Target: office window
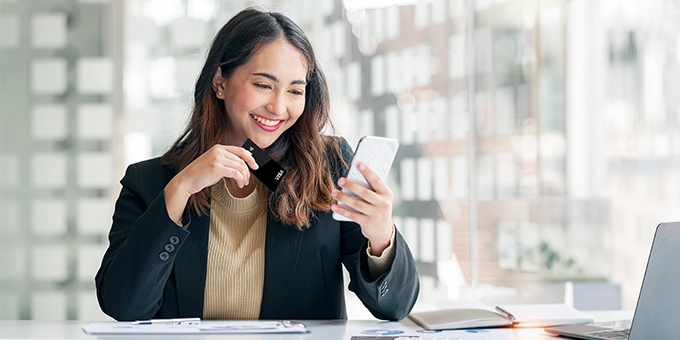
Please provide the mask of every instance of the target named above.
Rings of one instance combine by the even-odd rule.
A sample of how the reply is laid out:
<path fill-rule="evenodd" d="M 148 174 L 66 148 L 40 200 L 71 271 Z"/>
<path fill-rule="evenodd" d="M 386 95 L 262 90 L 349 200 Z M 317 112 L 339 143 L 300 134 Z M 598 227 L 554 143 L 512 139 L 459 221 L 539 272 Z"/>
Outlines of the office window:
<path fill-rule="evenodd" d="M 416 143 L 424 143 L 429 142 L 433 134 L 435 127 L 434 117 L 431 108 L 431 103 L 430 99 L 424 97 L 418 100 L 415 108 L 416 110 L 411 120 L 415 125 Z"/>
<path fill-rule="evenodd" d="M 433 182 L 432 173 L 433 173 L 431 160 L 428 158 L 419 158 L 417 161 L 417 171 L 416 175 L 417 181 L 417 200 L 422 201 L 428 201 L 432 199 L 432 191 Z"/>
<path fill-rule="evenodd" d="M 66 24 L 67 19 L 65 13 L 41 13 L 34 15 L 31 19 L 31 39 L 32 47 L 37 48 L 64 48 L 67 42 L 67 22 Z"/>
<path fill-rule="evenodd" d="M 381 55 L 377 55 L 372 58 L 371 63 L 371 94 L 374 96 L 380 96 L 385 93 L 386 89 L 386 81 L 385 62 L 385 57 Z"/>
<path fill-rule="evenodd" d="M 414 159 L 410 158 L 404 158 L 398 163 L 400 172 L 400 185 L 401 199 L 404 201 L 411 201 L 415 200 L 416 196 L 416 181 L 418 177 L 416 177 L 416 163 Z"/>
<path fill-rule="evenodd" d="M 355 62 L 348 65 L 345 73 L 346 75 L 347 96 L 349 100 L 357 100 L 361 97 L 362 89 L 361 65 Z"/>
<path fill-rule="evenodd" d="M 77 88 L 79 93 L 84 94 L 107 94 L 112 90 L 113 82 L 113 73 L 111 60 L 107 58 L 81 58 L 77 63 L 76 67 L 77 75 Z"/>
<path fill-rule="evenodd" d="M 401 136 L 399 139 L 400 143 L 405 145 L 409 145 L 414 143 L 417 130 L 417 115 L 413 112 L 414 110 L 413 106 L 410 102 L 399 105 L 400 109 L 401 125 Z"/>
<path fill-rule="evenodd" d="M 34 139 L 39 140 L 62 140 L 68 135 L 67 118 L 67 114 L 65 105 L 44 104 L 33 106 L 31 113 L 31 134 Z"/>
<path fill-rule="evenodd" d="M 55 95 L 63 94 L 67 89 L 67 62 L 62 58 L 41 58 L 36 60 L 32 63 L 31 82 L 31 86 L 32 92 L 36 94 Z"/>
<path fill-rule="evenodd" d="M 398 139 L 400 135 L 400 113 L 398 107 L 395 105 L 391 105 L 386 107 L 384 115 L 385 117 L 385 135 L 386 137 Z"/>
<path fill-rule="evenodd" d="M 389 6 L 385 9 L 386 25 L 386 39 L 389 40 L 398 38 L 400 33 L 400 7 L 395 5 L 391 5 L 393 6 Z"/>
<path fill-rule="evenodd" d="M 59 199 L 36 199 L 32 205 L 32 219 L 31 230 L 34 235 L 63 236 L 67 231 L 67 212 L 66 201 Z"/>
<path fill-rule="evenodd" d="M 413 11 L 413 25 L 415 30 L 421 30 L 426 28 L 430 23 L 430 3 L 426 1 L 418 1 L 415 5 Z"/>
<path fill-rule="evenodd" d="M 52 152 L 35 153 L 31 160 L 31 185 L 37 188 L 63 188 L 67 182 L 67 164 L 66 155 L 62 153 Z M 45 169 L 49 169 L 51 171 L 45 171 Z"/>

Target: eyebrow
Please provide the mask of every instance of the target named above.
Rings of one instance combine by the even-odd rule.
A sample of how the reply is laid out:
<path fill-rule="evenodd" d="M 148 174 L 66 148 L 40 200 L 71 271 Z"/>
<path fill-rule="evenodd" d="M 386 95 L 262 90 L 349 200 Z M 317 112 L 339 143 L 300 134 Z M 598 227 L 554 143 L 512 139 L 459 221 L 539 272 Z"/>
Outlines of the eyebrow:
<path fill-rule="evenodd" d="M 277 83 L 279 82 L 279 79 L 273 75 L 265 72 L 258 72 L 252 74 L 256 76 L 261 76 L 269 79 Z M 308 83 L 304 80 L 292 80 L 291 85 L 305 85 Z"/>

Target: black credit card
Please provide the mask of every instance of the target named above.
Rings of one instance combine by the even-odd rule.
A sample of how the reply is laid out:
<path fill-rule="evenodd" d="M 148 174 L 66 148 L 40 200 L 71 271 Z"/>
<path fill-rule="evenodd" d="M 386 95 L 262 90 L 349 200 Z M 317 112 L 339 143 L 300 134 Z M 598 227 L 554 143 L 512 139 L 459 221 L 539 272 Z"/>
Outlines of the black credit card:
<path fill-rule="evenodd" d="M 286 173 L 286 170 L 279 164 L 271 158 L 268 154 L 249 139 L 244 142 L 243 148 L 249 151 L 252 155 L 259 167 L 256 171 L 249 167 L 250 172 L 254 174 L 258 179 L 272 191 L 275 191 Z"/>

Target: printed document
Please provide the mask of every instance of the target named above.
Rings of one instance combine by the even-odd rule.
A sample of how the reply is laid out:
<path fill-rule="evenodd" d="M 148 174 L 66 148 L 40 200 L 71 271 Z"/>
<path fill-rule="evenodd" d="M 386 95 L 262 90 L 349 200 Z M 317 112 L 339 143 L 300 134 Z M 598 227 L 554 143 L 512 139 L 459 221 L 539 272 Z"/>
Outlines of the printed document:
<path fill-rule="evenodd" d="M 259 333 L 305 333 L 310 332 L 303 323 L 294 321 L 233 321 L 229 320 L 225 321 L 210 321 L 176 322 L 170 322 L 166 323 L 160 322 L 147 323 L 139 322 L 95 322 L 82 326 L 83 331 L 89 334 L 97 335 L 106 334 L 218 334 L 244 334 L 248 333 L 252 334 Z"/>

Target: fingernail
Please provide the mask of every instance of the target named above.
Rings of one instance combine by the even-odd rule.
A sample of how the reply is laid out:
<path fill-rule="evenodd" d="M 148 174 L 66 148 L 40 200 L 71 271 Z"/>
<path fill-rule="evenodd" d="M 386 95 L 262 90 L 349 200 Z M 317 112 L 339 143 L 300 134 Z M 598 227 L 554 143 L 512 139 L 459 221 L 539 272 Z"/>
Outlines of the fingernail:
<path fill-rule="evenodd" d="M 337 198 L 338 194 L 338 192 L 339 191 L 336 190 L 332 191 L 332 196 L 333 198 Z"/>
<path fill-rule="evenodd" d="M 360 170 L 364 170 L 365 169 L 365 165 L 363 163 L 359 163 L 358 166 L 358 167 Z"/>
<path fill-rule="evenodd" d="M 340 178 L 342 179 L 339 179 L 338 183 L 341 187 L 342 186 L 346 184 L 346 180 L 344 178 Z"/>

